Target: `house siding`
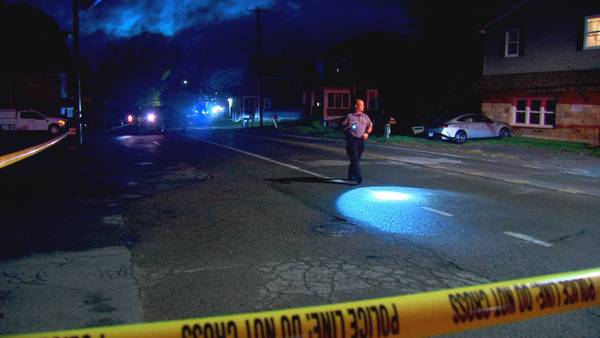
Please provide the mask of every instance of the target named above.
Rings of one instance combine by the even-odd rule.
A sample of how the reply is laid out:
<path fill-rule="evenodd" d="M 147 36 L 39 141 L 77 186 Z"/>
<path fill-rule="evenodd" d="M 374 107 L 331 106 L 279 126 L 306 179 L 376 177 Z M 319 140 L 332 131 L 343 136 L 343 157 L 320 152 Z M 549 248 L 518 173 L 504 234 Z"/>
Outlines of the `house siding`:
<path fill-rule="evenodd" d="M 483 76 L 477 85 L 482 98 L 481 111 L 494 119 L 512 125 L 514 135 L 538 138 L 582 142 L 598 145 L 600 141 L 600 49 L 592 49 L 586 50 L 582 48 L 584 17 L 592 15 L 600 15 L 600 3 L 580 0 L 563 1 L 553 0 L 533 0 L 487 28 L 484 37 L 484 65 Z M 516 99 L 534 99 L 544 98 L 555 100 L 556 104 L 554 119 L 554 125 L 524 125 L 515 123 Z M 521 33 L 519 57 L 504 57 L 504 43 L 506 30 L 518 28 Z"/>
<path fill-rule="evenodd" d="M 557 71 L 564 71 L 588 69 L 600 69 L 600 49 L 584 50 L 578 49 L 578 42 L 584 38 L 582 30 L 584 17 L 591 15 L 600 15 L 600 2 L 588 2 L 579 0 L 569 1 L 532 1 L 518 11 L 487 30 L 485 34 L 484 69 L 484 75 Z M 521 43 L 524 43 L 522 56 L 507 58 L 503 57 L 505 33 L 509 28 L 519 28 L 522 35 Z"/>

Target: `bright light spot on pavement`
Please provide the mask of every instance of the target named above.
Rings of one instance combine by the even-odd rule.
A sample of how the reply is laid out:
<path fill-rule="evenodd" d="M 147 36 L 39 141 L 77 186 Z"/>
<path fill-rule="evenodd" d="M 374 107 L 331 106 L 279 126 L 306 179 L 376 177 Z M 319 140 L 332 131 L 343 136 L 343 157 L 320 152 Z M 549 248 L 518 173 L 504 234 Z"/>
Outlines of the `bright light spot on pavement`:
<path fill-rule="evenodd" d="M 457 194 L 441 190 L 435 190 L 404 187 L 385 186 L 383 187 L 367 187 L 355 189 L 348 191 L 338 198 L 336 205 L 337 210 L 341 215 L 349 220 L 366 228 L 372 228 L 386 232 L 406 234 L 420 236 L 429 235 L 449 230 L 445 229 L 451 224 L 455 226 L 454 220 L 441 215 L 424 210 L 422 207 L 432 207 L 444 210 L 446 204 L 457 203 Z"/>
<path fill-rule="evenodd" d="M 412 197 L 408 194 L 400 192 L 392 191 L 371 191 L 371 194 L 377 199 L 383 201 L 405 201 L 411 198 Z"/>

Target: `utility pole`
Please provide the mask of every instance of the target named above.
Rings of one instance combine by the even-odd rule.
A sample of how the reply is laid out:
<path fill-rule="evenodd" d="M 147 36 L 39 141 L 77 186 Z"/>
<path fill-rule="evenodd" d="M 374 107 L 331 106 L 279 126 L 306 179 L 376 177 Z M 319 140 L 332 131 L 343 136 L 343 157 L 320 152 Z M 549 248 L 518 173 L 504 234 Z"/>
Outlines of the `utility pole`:
<path fill-rule="evenodd" d="M 81 146 L 83 142 L 82 117 L 81 94 L 80 71 L 80 62 L 79 39 L 79 0 L 73 0 L 73 47 L 75 67 L 75 98 L 76 100 L 74 116 L 76 122 L 76 126 L 78 126 L 79 142 Z"/>
<path fill-rule="evenodd" d="M 256 17 L 256 49 L 257 87 L 257 106 L 259 114 L 260 127 L 263 128 L 263 110 L 261 96 L 261 88 L 262 66 L 261 41 L 261 13 L 266 10 L 257 7 L 252 10 L 247 10 L 255 13 Z"/>

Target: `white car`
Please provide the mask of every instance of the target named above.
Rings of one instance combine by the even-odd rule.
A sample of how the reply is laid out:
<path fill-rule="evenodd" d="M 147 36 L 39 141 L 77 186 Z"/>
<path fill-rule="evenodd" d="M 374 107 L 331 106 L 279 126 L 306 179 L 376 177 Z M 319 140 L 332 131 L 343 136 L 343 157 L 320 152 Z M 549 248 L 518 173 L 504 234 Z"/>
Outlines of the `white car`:
<path fill-rule="evenodd" d="M 47 131 L 54 135 L 56 135 L 64 129 L 66 122 L 64 118 L 56 117 L 48 117 L 37 111 L 29 109 L 24 110 L 10 109 L 0 109 L 0 130 L 23 131 Z"/>
<path fill-rule="evenodd" d="M 480 114 L 464 114 L 449 120 L 436 131 L 442 139 L 451 140 L 459 144 L 461 144 L 467 141 L 467 139 L 500 137 L 501 138 L 510 137 L 512 133 L 511 127 L 508 124 L 499 122 L 495 122 L 489 118 Z"/>

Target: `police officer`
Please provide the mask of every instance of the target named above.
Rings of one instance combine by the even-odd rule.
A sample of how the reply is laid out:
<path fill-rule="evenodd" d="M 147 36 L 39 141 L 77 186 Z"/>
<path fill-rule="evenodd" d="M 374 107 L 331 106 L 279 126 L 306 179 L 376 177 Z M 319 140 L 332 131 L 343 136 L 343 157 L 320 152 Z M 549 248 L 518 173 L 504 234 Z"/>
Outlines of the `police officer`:
<path fill-rule="evenodd" d="M 356 99 L 355 104 L 355 111 L 348 114 L 343 122 L 346 136 L 346 150 L 350 160 L 350 164 L 348 168 L 348 181 L 355 179 L 357 184 L 362 184 L 362 177 L 359 162 L 364 149 L 365 143 L 373 129 L 373 124 L 368 115 L 364 113 L 364 101 L 360 99 Z"/>

